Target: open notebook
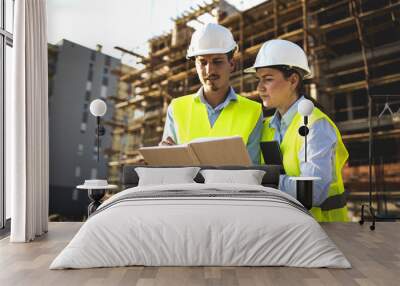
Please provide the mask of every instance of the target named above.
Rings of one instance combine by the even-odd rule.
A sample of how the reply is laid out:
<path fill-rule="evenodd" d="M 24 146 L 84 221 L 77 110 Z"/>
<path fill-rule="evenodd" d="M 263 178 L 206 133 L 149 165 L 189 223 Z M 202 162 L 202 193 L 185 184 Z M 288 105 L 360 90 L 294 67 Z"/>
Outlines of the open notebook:
<path fill-rule="evenodd" d="M 250 166 L 252 163 L 243 140 L 240 136 L 231 136 L 233 137 L 203 138 L 196 139 L 186 144 L 170 146 L 163 146 L 143 147 L 139 149 L 139 151 L 149 165 L 170 166 L 186 166 L 207 165 L 218 166 L 235 165 Z"/>

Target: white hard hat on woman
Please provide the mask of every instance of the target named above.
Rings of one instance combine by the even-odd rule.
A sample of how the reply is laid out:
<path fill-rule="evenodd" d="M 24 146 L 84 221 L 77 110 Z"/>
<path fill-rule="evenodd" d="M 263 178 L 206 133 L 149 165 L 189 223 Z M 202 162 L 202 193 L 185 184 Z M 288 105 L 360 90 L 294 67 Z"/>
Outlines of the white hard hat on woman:
<path fill-rule="evenodd" d="M 291 68 L 297 69 L 302 75 L 306 79 L 311 77 L 311 71 L 308 64 L 308 60 L 306 55 L 302 48 L 296 44 L 292 42 L 285 40 L 277 39 L 273 39 L 275 40 L 270 40 L 264 43 L 258 53 L 254 64 L 252 67 L 245 69 L 245 73 L 255 73 L 257 68 L 265 67 L 278 66 L 287 66 Z"/>

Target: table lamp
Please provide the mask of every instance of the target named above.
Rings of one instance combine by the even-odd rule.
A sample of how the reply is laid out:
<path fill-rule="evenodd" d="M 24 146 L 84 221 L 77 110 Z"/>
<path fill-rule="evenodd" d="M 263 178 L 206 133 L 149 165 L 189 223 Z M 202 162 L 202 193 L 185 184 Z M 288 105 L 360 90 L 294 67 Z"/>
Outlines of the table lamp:
<path fill-rule="evenodd" d="M 97 161 L 99 161 L 99 154 L 100 146 L 99 148 L 100 142 L 100 136 L 103 136 L 105 133 L 105 128 L 100 123 L 100 117 L 104 116 L 107 110 L 107 108 L 106 104 L 103 100 L 99 99 L 96 99 L 91 102 L 90 107 L 90 113 L 96 117 L 97 124 L 96 133 L 97 154 Z"/>
<path fill-rule="evenodd" d="M 291 179 L 296 181 L 296 197 L 299 202 L 301 202 L 309 211 L 312 207 L 313 199 L 313 181 L 321 179 L 318 177 L 305 177 L 299 176 L 301 177 L 291 177 Z M 298 109 L 299 114 L 303 117 L 303 124 L 298 131 L 300 136 L 305 137 L 304 149 L 305 155 L 305 162 L 307 162 L 307 136 L 309 132 L 308 123 L 308 117 L 312 114 L 314 107 L 313 102 L 307 99 L 304 99 L 299 102 Z"/>
<path fill-rule="evenodd" d="M 95 212 L 98 207 L 101 203 L 102 198 L 104 197 L 106 190 L 113 189 L 117 188 L 117 186 L 108 184 L 107 180 L 102 180 L 93 178 L 89 180 L 85 180 L 84 184 L 77 186 L 77 189 L 84 189 L 88 191 L 88 195 L 91 202 L 88 207 L 88 216 Z M 97 162 L 99 162 L 100 136 L 103 136 L 105 133 L 105 128 L 101 124 L 100 117 L 104 116 L 107 110 L 106 104 L 103 100 L 99 99 L 94 99 L 90 104 L 90 111 L 92 115 L 96 117 L 97 124 L 96 133 L 97 157 Z"/>

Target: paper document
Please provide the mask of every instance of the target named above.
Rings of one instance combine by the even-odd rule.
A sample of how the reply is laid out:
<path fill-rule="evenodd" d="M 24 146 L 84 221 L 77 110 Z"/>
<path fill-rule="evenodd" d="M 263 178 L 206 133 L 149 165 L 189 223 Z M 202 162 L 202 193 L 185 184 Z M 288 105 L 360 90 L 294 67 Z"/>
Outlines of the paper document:
<path fill-rule="evenodd" d="M 183 166 L 206 165 L 216 166 L 237 165 L 248 166 L 253 165 L 242 138 L 239 136 L 231 136 L 233 137 L 199 138 L 194 140 L 186 144 L 167 146 L 141 147 L 139 151 L 148 165 L 169 166 Z"/>

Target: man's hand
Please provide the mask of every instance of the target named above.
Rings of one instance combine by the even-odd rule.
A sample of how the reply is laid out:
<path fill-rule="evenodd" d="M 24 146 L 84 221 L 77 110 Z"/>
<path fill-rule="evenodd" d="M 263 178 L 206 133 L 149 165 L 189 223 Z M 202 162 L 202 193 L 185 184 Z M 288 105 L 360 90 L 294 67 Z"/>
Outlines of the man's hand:
<path fill-rule="evenodd" d="M 169 146 L 176 145 L 176 144 L 173 139 L 169 136 L 167 138 L 159 143 L 159 146 Z"/>

